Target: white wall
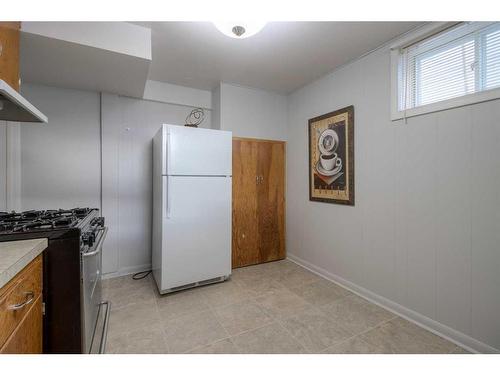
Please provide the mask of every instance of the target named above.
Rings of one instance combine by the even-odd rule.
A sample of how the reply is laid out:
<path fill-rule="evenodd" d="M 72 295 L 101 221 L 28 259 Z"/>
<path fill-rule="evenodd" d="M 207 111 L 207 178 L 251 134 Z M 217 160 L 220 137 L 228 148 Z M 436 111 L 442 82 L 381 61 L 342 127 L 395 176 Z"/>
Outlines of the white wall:
<path fill-rule="evenodd" d="M 17 122 L 12 122 L 0 121 L 0 211 L 20 210 L 21 176 L 20 177 L 21 170 L 20 166 L 21 160 L 20 137 L 20 124 Z"/>
<path fill-rule="evenodd" d="M 94 92 L 55 88 L 44 86 L 24 84 L 22 88 L 23 96 L 36 105 L 49 119 L 47 124 L 33 123 L 24 123 L 20 125 L 21 133 L 21 204 L 23 209 L 50 209 L 78 207 L 100 207 L 100 109 L 99 94 Z"/>
<path fill-rule="evenodd" d="M 211 93 L 212 113 L 212 128 L 221 130 L 221 85 L 219 85 L 213 89 Z"/>
<path fill-rule="evenodd" d="M 390 54 L 388 48 L 383 48 L 291 94 L 288 101 L 287 204 L 287 246 L 290 257 L 344 283 L 434 329 L 477 350 L 489 351 L 500 348 L 500 194 L 500 160 L 496 155 L 500 138 L 500 101 L 494 101 L 408 119 L 407 123 L 390 121 Z M 355 137 L 356 203 L 355 208 L 308 201 L 308 166 L 307 133 L 308 119 L 352 104 L 355 109 Z"/>
<path fill-rule="evenodd" d="M 233 136 L 255 138 L 279 140 L 286 140 L 286 118 L 287 114 L 286 105 L 286 96 L 281 95 L 257 89 L 240 86 L 236 86 L 221 82 L 220 87 L 220 128 L 223 130 L 228 130 L 233 132 Z"/>
<path fill-rule="evenodd" d="M 152 139 L 163 123 L 184 125 L 186 116 L 194 107 L 189 107 L 135 99 L 108 94 L 102 95 L 103 164 L 103 213 L 110 228 L 104 249 L 103 264 L 103 272 L 112 276 L 140 271 L 151 268 L 152 188 Z M 211 128 L 210 110 L 206 110 L 202 127 Z"/>
<path fill-rule="evenodd" d="M 143 99 L 147 100 L 163 102 L 164 103 L 184 105 L 194 107 L 198 107 L 211 110 L 212 106 L 212 95 L 210 91 L 198 89 L 151 80 L 147 80 L 144 92 Z"/>

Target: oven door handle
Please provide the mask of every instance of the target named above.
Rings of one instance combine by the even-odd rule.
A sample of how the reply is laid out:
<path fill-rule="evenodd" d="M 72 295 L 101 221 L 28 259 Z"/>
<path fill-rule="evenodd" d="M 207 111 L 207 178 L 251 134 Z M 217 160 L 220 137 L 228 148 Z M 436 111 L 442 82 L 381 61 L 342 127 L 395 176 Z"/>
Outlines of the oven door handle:
<path fill-rule="evenodd" d="M 97 245 L 96 244 L 96 249 L 90 252 L 84 253 L 81 255 L 84 257 L 88 257 L 93 256 L 97 254 L 101 251 L 103 243 L 106 237 L 108 231 L 108 227 L 103 227 L 105 228 L 99 229 L 103 231 L 103 233 Z"/>

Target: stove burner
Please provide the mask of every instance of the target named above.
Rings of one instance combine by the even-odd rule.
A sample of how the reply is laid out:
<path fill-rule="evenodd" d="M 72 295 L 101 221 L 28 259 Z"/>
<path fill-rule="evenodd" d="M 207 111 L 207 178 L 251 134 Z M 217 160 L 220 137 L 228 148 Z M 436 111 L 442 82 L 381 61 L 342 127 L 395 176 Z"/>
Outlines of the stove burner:
<path fill-rule="evenodd" d="M 76 217 L 70 216 L 72 217 L 66 217 L 62 218 L 52 221 L 52 224 L 54 228 L 62 227 L 73 226 L 77 221 Z"/>

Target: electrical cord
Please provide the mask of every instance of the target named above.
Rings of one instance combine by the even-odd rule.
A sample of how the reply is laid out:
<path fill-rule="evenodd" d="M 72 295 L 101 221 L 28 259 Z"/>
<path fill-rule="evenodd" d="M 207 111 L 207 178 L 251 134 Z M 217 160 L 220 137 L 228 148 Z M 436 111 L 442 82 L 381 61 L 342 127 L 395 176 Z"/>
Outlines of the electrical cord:
<path fill-rule="evenodd" d="M 139 272 L 132 275 L 132 279 L 135 280 L 140 280 L 145 278 L 153 271 L 141 271 L 143 272 Z"/>

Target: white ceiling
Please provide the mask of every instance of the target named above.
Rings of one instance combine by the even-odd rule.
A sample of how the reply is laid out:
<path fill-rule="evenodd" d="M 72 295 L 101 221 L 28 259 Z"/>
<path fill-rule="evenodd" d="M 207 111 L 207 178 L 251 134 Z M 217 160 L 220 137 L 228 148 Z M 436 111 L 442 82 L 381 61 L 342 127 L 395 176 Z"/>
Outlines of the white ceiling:
<path fill-rule="evenodd" d="M 152 28 L 152 61 L 149 73 L 149 79 L 202 89 L 212 89 L 221 81 L 254 87 L 282 93 L 288 93 L 316 79 L 338 67 L 372 50 L 390 40 L 420 25 L 418 22 L 276 22 L 268 23 L 260 33 L 247 39 L 236 40 L 223 35 L 209 22 L 148 22 L 138 24 Z"/>

